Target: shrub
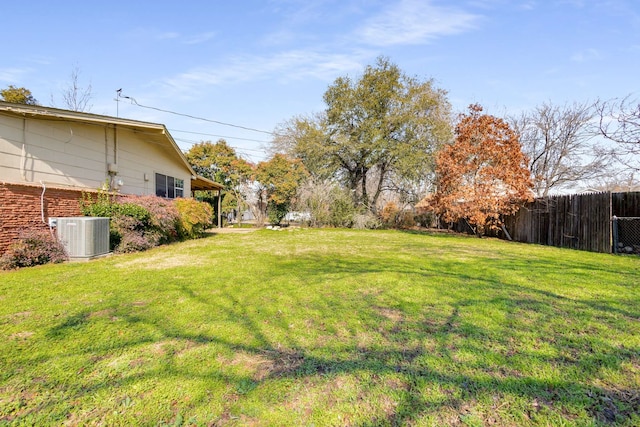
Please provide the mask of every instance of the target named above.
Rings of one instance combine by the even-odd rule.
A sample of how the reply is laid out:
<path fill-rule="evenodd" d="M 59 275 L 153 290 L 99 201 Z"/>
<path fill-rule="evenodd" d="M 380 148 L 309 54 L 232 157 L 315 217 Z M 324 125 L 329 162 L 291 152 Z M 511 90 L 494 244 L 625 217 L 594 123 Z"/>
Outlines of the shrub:
<path fill-rule="evenodd" d="M 432 212 L 428 211 L 424 212 L 418 214 L 414 216 L 414 221 L 418 226 L 423 227 L 431 228 L 437 226 L 437 216 Z"/>
<path fill-rule="evenodd" d="M 380 218 L 384 227 L 397 228 L 410 228 L 416 225 L 414 214 L 412 211 L 404 209 L 400 209 L 395 202 L 387 202 L 380 213 Z"/>
<path fill-rule="evenodd" d="M 200 202 L 194 199 L 180 198 L 182 199 L 175 199 L 174 203 L 180 216 L 180 231 L 182 236 L 188 238 L 194 238 L 201 237 L 206 229 L 210 227 L 213 223 L 213 209 L 207 202 Z"/>
<path fill-rule="evenodd" d="M 212 224 L 213 210 L 209 204 L 191 199 L 177 199 L 172 201 L 154 196 L 148 196 L 130 197 L 122 199 L 104 192 L 99 192 L 95 195 L 84 193 L 80 209 L 85 216 L 110 217 L 110 245 L 112 250 L 119 253 L 141 251 L 156 246 L 183 238 L 193 238 L 201 236 L 204 230 Z"/>
<path fill-rule="evenodd" d="M 395 202 L 387 202 L 383 208 L 380 214 L 381 219 L 384 225 L 388 227 L 395 227 L 399 220 L 400 210 Z"/>
<path fill-rule="evenodd" d="M 139 220 L 132 216 L 122 215 L 117 215 L 111 218 L 110 224 L 111 236 L 114 241 L 110 242 L 115 253 L 126 253 L 146 250 L 160 244 L 161 234 L 155 230 L 147 227 Z"/>
<path fill-rule="evenodd" d="M 329 224 L 329 211 L 331 203 L 331 191 L 335 186 L 332 182 L 319 180 L 311 178 L 298 188 L 295 204 L 293 208 L 296 211 L 308 213 L 308 225 L 312 227 L 321 227 Z"/>
<path fill-rule="evenodd" d="M 377 229 L 382 228 L 382 223 L 378 217 L 372 213 L 368 212 L 363 213 L 355 215 L 354 218 L 353 228 L 358 229 Z"/>
<path fill-rule="evenodd" d="M 175 204 L 169 200 L 154 196 L 142 196 L 129 199 L 130 203 L 132 203 L 142 207 L 150 213 L 149 224 L 156 232 L 160 234 L 159 244 L 169 243 L 179 239 L 180 215 Z"/>
<path fill-rule="evenodd" d="M 410 228 L 416 226 L 416 223 L 414 214 L 410 211 L 405 211 L 401 213 L 399 223 L 401 227 L 406 228 Z"/>
<path fill-rule="evenodd" d="M 151 248 L 155 246 L 142 232 L 123 232 L 120 242 L 115 251 L 117 253 L 130 253 L 144 251 Z"/>
<path fill-rule="evenodd" d="M 8 248 L 7 252 L 0 257 L 0 269 L 6 270 L 51 263 L 59 263 L 68 259 L 63 246 L 48 230 L 26 230 L 20 234 L 19 239 Z"/>
<path fill-rule="evenodd" d="M 112 217 L 117 204 L 117 196 L 108 193 L 100 190 L 95 196 L 91 193 L 83 193 L 80 203 L 80 207 L 81 211 L 84 216 L 99 217 Z"/>
<path fill-rule="evenodd" d="M 329 209 L 329 224 L 334 227 L 344 227 L 348 228 L 353 226 L 355 215 L 357 211 L 351 196 L 348 191 L 338 188 L 334 188 L 332 191 L 332 203 Z"/>
<path fill-rule="evenodd" d="M 105 192 L 99 192 L 94 198 L 91 194 L 85 193 L 81 202 L 81 210 L 84 215 L 96 217 L 110 217 L 110 249 L 117 253 L 141 251 L 156 246 L 160 243 L 162 235 L 154 225 L 154 218 L 150 212 L 143 204 L 148 202 L 136 203 L 136 199 L 123 202 L 116 197 Z"/>
<path fill-rule="evenodd" d="M 280 225 L 282 221 L 286 216 L 289 211 L 289 203 L 277 203 L 273 201 L 269 201 L 267 205 L 267 216 L 270 224 L 275 225 Z"/>
<path fill-rule="evenodd" d="M 313 227 L 319 227 L 330 226 L 340 228 L 348 228 L 352 226 L 354 217 L 358 210 L 355 205 L 350 191 L 339 186 L 336 183 L 329 180 L 315 180 L 311 179 L 300 187 L 297 197 L 297 201 L 294 209 L 308 215 L 308 224 Z"/>
<path fill-rule="evenodd" d="M 123 202 L 119 201 L 117 197 L 104 192 L 99 192 L 94 200 L 92 195 L 88 193 L 83 193 L 83 197 L 81 201 L 81 211 L 85 216 L 98 217 L 107 217 L 112 218 L 116 216 L 126 216 L 134 218 L 141 223 L 141 227 L 145 228 L 150 226 L 152 222 L 151 213 L 143 206 L 132 201 L 127 201 Z"/>
<path fill-rule="evenodd" d="M 140 228 L 144 229 L 148 228 L 152 226 L 151 215 L 149 211 L 144 207 L 132 202 L 127 202 L 123 203 L 119 203 L 115 205 L 114 216 L 125 216 L 133 218 L 140 222 Z"/>
<path fill-rule="evenodd" d="M 133 252 L 137 250 L 144 250 L 158 245 L 159 240 L 152 234 L 144 232 L 150 230 L 151 216 L 149 212 L 141 206 L 131 203 L 116 203 L 111 216 L 110 225 L 110 246 L 113 251 L 118 253 L 127 252 Z M 133 245 L 126 243 L 132 241 L 137 241 L 147 238 L 147 242 L 143 244 Z M 127 245 L 127 248 L 122 247 L 123 243 Z M 132 235 L 138 236 L 133 239 Z"/>
<path fill-rule="evenodd" d="M 310 214 L 309 221 L 308 220 L 310 227 L 321 227 L 330 223 L 330 209 L 329 205 L 325 201 L 318 197 L 308 198 L 305 208 L 306 208 Z"/>

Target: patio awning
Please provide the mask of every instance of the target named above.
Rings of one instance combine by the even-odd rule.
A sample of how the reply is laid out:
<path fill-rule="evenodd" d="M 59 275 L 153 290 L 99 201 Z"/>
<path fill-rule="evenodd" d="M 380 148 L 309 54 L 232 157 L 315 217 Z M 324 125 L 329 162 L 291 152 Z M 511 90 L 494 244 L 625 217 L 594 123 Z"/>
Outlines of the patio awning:
<path fill-rule="evenodd" d="M 208 179 L 201 176 L 196 175 L 191 182 L 191 191 L 219 191 L 225 188 L 220 184 Z"/>

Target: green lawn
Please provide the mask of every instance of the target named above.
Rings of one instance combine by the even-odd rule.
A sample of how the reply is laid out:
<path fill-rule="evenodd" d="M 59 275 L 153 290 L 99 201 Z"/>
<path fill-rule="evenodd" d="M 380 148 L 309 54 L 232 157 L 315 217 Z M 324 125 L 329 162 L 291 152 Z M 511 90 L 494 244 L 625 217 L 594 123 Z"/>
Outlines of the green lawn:
<path fill-rule="evenodd" d="M 312 426 L 442 425 L 640 425 L 640 258 L 597 254 L 454 235 L 391 231 L 314 230 L 264 231 L 239 234 L 223 234 L 131 255 L 115 256 L 86 263 L 68 263 L 0 273 L 0 425 L 237 425 Z"/>

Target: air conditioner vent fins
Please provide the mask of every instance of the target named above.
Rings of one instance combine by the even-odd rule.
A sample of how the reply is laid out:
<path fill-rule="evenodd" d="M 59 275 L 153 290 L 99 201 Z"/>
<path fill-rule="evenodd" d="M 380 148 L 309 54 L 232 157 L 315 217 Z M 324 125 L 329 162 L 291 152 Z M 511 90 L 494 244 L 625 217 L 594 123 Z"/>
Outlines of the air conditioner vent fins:
<path fill-rule="evenodd" d="M 57 218 L 56 225 L 57 235 L 71 259 L 89 259 L 110 253 L 109 252 L 109 218 L 97 217 L 68 217 L 64 218 Z"/>

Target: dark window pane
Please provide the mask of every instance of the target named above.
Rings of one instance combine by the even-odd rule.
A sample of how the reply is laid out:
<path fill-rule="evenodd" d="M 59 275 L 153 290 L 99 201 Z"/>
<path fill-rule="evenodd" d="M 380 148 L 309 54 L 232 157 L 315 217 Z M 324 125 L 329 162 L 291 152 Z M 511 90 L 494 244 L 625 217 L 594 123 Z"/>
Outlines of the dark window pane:
<path fill-rule="evenodd" d="M 165 175 L 159 174 L 155 174 L 156 179 L 156 196 L 161 197 L 167 197 L 167 178 Z"/>
<path fill-rule="evenodd" d="M 172 199 L 175 198 L 175 191 L 174 178 L 172 177 L 167 176 L 167 188 L 168 194 L 167 192 L 167 197 Z"/>

